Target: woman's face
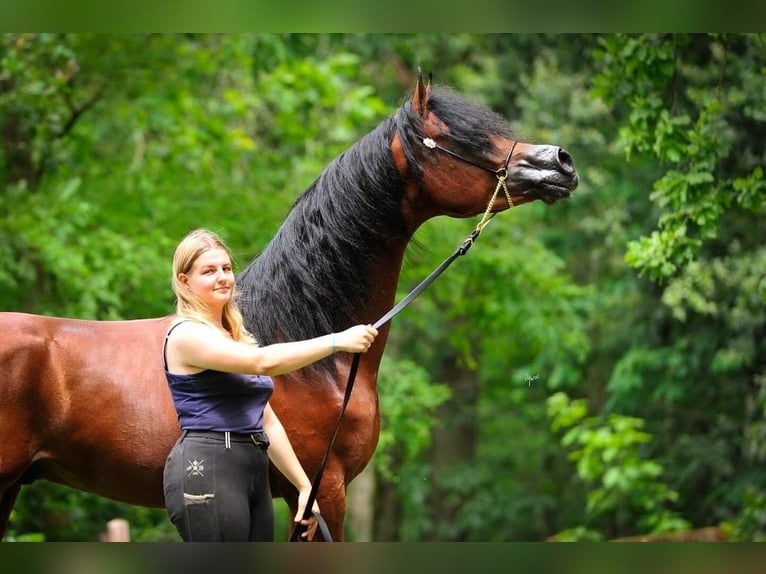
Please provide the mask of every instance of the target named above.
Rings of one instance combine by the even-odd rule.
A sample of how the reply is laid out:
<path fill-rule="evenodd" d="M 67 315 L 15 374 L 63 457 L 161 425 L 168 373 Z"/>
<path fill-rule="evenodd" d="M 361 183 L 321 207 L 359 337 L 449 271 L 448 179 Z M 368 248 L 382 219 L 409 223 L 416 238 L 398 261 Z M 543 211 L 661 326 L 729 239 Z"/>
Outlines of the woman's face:
<path fill-rule="evenodd" d="M 235 281 L 230 259 L 226 251 L 220 248 L 215 248 L 201 254 L 193 264 L 189 272 L 179 276 L 180 281 L 212 309 L 221 309 L 230 299 L 233 293 Z"/>

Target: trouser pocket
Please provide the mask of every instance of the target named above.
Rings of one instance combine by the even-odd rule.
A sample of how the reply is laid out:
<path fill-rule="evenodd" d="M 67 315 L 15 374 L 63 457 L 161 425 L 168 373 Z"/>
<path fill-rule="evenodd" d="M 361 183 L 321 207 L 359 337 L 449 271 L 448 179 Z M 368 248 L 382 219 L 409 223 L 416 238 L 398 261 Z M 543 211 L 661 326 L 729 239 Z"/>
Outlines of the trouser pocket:
<path fill-rule="evenodd" d="M 209 444 L 205 442 L 182 439 L 174 448 L 168 458 L 165 471 L 166 504 L 170 517 L 184 540 L 193 541 L 216 541 L 220 539 L 215 489 L 216 463 L 216 452 L 217 444 Z"/>

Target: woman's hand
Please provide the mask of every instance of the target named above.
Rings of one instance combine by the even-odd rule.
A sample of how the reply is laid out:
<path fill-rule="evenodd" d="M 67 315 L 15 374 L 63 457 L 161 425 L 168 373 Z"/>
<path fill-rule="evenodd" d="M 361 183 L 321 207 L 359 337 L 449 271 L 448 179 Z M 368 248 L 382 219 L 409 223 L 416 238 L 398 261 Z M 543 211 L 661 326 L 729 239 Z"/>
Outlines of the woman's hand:
<path fill-rule="evenodd" d="M 303 518 L 306 506 L 310 493 L 311 487 L 299 490 L 298 509 L 294 518 L 294 523 L 303 525 L 307 528 L 301 535 L 301 537 L 309 541 L 313 540 L 318 524 L 317 520 L 313 515 L 306 519 Z M 312 509 L 314 513 L 320 513 L 318 504 L 315 500 Z"/>
<path fill-rule="evenodd" d="M 363 353 L 368 351 L 378 334 L 378 330 L 370 325 L 357 325 L 343 331 L 334 334 L 335 350 L 354 353 Z"/>

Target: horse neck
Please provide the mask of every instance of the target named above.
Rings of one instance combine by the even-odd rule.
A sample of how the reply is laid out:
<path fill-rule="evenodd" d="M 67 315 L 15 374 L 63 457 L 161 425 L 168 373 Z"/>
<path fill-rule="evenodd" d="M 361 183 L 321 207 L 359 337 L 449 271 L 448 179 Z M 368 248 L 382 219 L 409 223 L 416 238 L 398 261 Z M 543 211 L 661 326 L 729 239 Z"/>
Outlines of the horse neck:
<path fill-rule="evenodd" d="M 334 160 L 296 202 L 271 242 L 238 278 L 242 309 L 246 325 L 262 343 L 268 344 L 281 339 L 297 340 L 318 336 L 362 322 L 371 323 L 378 319 L 393 303 L 405 250 L 411 236 L 402 208 L 405 184 L 391 157 L 392 122 L 387 121 Z"/>

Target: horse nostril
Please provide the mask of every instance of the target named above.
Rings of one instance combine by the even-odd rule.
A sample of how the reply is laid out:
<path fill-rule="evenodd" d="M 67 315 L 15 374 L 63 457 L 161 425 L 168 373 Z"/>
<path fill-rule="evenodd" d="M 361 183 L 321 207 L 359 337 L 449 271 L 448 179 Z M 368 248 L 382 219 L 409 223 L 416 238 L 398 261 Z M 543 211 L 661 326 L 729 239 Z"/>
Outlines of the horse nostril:
<path fill-rule="evenodd" d="M 566 171 L 570 172 L 574 171 L 573 163 L 573 159 L 569 153 L 565 150 L 559 147 L 558 152 L 558 161 L 562 168 Z"/>

